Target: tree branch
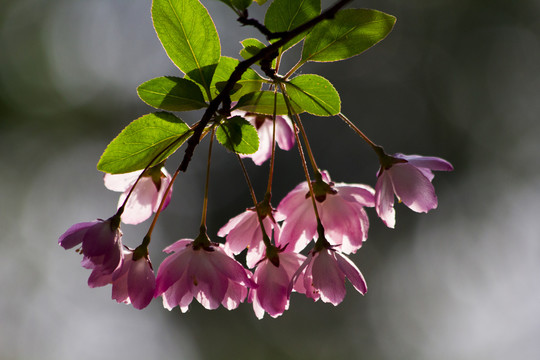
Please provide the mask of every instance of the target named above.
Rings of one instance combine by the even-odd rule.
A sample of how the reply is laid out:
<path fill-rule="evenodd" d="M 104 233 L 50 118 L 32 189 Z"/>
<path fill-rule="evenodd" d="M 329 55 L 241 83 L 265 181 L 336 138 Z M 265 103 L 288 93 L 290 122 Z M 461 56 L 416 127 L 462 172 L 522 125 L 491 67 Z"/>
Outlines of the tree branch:
<path fill-rule="evenodd" d="M 340 0 L 316 17 L 305 23 L 285 33 L 281 39 L 270 45 L 262 49 L 256 54 L 250 58 L 239 63 L 229 78 L 226 84 L 220 93 L 210 102 L 208 107 L 200 121 L 193 130 L 193 134 L 187 142 L 187 147 L 182 161 L 178 170 L 185 172 L 193 155 L 195 149 L 199 142 L 204 129 L 217 111 L 220 104 L 223 102 L 230 104 L 230 94 L 233 89 L 235 84 L 240 80 L 242 75 L 253 65 L 258 61 L 269 58 L 271 62 L 276 56 L 278 49 L 296 36 L 313 27 L 324 20 L 333 19 L 338 10 L 353 0 Z"/>

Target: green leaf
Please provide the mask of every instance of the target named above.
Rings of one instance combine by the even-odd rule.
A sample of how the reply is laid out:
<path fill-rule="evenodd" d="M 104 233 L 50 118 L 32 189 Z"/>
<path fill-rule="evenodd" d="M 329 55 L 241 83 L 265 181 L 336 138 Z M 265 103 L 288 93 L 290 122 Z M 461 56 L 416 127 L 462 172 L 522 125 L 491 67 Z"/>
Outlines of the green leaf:
<path fill-rule="evenodd" d="M 321 0 L 275 0 L 269 7 L 265 16 L 265 25 L 271 32 L 280 32 L 289 31 L 305 23 L 320 14 L 321 10 Z M 281 52 L 283 52 L 297 43 L 305 37 L 308 31 L 306 31 L 291 40 L 281 48 Z"/>
<path fill-rule="evenodd" d="M 219 142 L 228 149 L 239 154 L 253 154 L 258 150 L 259 144 L 259 139 L 257 131 L 254 126 L 250 124 L 247 120 L 239 116 L 235 116 L 228 119 L 222 124 L 218 128 L 216 132 L 216 137 Z"/>
<path fill-rule="evenodd" d="M 259 114 L 274 115 L 274 99 L 275 95 L 273 91 L 259 91 L 244 95 L 239 99 L 235 109 L 236 109 Z M 282 93 L 278 93 L 277 98 L 276 115 L 288 115 L 288 110 Z M 303 108 L 292 100 L 291 104 L 295 113 L 299 114 L 304 112 Z"/>
<path fill-rule="evenodd" d="M 131 122 L 107 147 L 97 165 L 97 169 L 101 171 L 113 174 L 125 173 L 143 169 L 151 162 L 153 166 L 163 161 L 175 152 L 191 135 L 192 131 L 183 121 L 172 114 L 167 112 L 158 112 L 145 115 Z"/>
<path fill-rule="evenodd" d="M 190 80 L 174 77 L 167 76 L 152 79 L 140 85 L 137 89 L 138 94 L 141 99 L 149 105 L 159 109 L 171 111 L 187 111 L 199 109 L 208 106 L 205 102 L 204 97 L 198 85 Z"/>
<path fill-rule="evenodd" d="M 334 19 L 326 20 L 316 25 L 305 39 L 302 54 L 302 62 L 312 61 L 319 62 L 326 62 L 342 60 L 352 57 L 361 53 L 385 38 L 393 28 L 396 18 L 390 15 L 375 10 L 363 9 L 346 9 L 338 12 Z"/>
<path fill-rule="evenodd" d="M 318 75 L 308 74 L 295 77 L 287 83 L 287 92 L 291 100 L 297 104 L 310 114 L 321 116 L 329 116 L 339 114 L 341 104 L 339 94 L 330 82 L 326 79 Z"/>
<path fill-rule="evenodd" d="M 242 41 L 241 42 L 242 46 L 243 44 L 243 48 L 240 52 L 240 55 L 246 60 L 257 54 L 260 51 L 267 46 L 263 43 L 257 39 L 253 38 L 249 38 Z M 277 60 L 278 59 L 273 59 L 272 63 L 272 67 L 275 68 Z M 259 65 L 260 61 L 257 61 L 255 64 Z"/>
<path fill-rule="evenodd" d="M 153 22 L 158 36 L 169 57 L 178 68 L 205 89 L 209 90 L 213 75 L 219 61 L 221 52 L 219 38 L 214 24 L 206 9 L 198 0 L 153 0 L 152 11 Z"/>
<path fill-rule="evenodd" d="M 255 2 L 256 2 L 260 5 L 262 5 L 266 3 L 268 1 L 266 0 L 255 0 Z"/>
<path fill-rule="evenodd" d="M 239 60 L 228 57 L 221 57 L 221 59 L 214 75 L 211 85 L 210 92 L 213 97 L 217 95 L 220 92 L 234 70 L 239 63 Z M 236 91 L 231 95 L 231 101 L 237 101 L 242 96 L 251 92 L 260 90 L 263 80 L 253 69 L 249 68 L 242 76 L 235 86 Z"/>

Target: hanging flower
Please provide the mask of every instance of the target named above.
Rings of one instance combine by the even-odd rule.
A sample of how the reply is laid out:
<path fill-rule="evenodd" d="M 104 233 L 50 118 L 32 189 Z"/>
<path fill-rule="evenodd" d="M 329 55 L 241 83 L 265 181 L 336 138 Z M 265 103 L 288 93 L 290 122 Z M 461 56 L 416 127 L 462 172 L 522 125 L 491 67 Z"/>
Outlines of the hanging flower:
<path fill-rule="evenodd" d="M 191 301 L 195 298 L 207 309 L 215 309 L 221 304 L 229 310 L 236 308 L 246 298 L 248 286 L 255 286 L 248 273 L 237 261 L 228 256 L 218 244 L 211 244 L 208 240 L 208 245 L 201 246 L 199 242 L 188 239 L 182 239 L 167 247 L 164 251 L 171 254 L 163 261 L 159 268 L 156 281 L 156 291 L 154 297 L 162 295 L 164 307 L 170 310 L 178 305 L 182 312 L 186 312 Z"/>
<path fill-rule="evenodd" d="M 171 176 L 162 165 L 148 169 L 139 181 L 128 200 L 121 218 L 124 223 L 129 224 L 138 224 L 148 219 L 153 213 L 157 211 L 164 196 L 165 192 L 171 181 Z M 142 170 L 123 174 L 105 174 L 104 179 L 105 186 L 110 190 L 119 192 L 123 192 L 120 196 L 118 203 L 118 208 L 122 205 L 133 187 Z M 164 210 L 170 202 L 172 192 L 172 187 L 167 195 L 163 207 Z"/>
<path fill-rule="evenodd" d="M 226 237 L 225 250 L 237 255 L 246 248 L 248 249 L 246 258 L 247 266 L 252 269 L 265 255 L 266 248 L 263 241 L 262 231 L 260 225 L 257 213 L 256 208 L 251 208 L 229 220 L 218 232 L 218 236 L 222 237 Z M 275 210 L 268 204 L 260 204 L 259 206 L 266 234 L 270 237 L 273 237 L 276 242 L 280 234 L 280 228 L 274 219 Z"/>
<path fill-rule="evenodd" d="M 253 278 L 258 287 L 250 290 L 248 298 L 248 302 L 253 303 L 253 308 L 257 318 L 262 319 L 265 312 L 275 318 L 281 315 L 289 306 L 289 299 L 291 291 L 296 291 L 300 293 L 305 293 L 304 285 L 301 278 L 292 288 L 290 285 L 293 276 L 305 259 L 306 257 L 300 254 L 285 250 L 274 255 L 273 259 L 266 258 L 257 265 Z"/>
<path fill-rule="evenodd" d="M 346 294 L 345 281 L 346 277 L 354 288 L 363 295 L 367 292 L 367 286 L 363 276 L 358 268 L 345 256 L 328 246 L 318 250 L 312 250 L 298 272 L 303 272 L 303 279 L 294 277 L 293 282 L 298 282 L 303 281 L 305 289 L 306 296 L 316 301 L 320 298 L 324 302 L 331 303 L 335 306 L 342 302 Z"/>
<path fill-rule="evenodd" d="M 385 155 L 381 158 L 381 167 L 378 172 L 378 178 L 375 189 L 375 207 L 378 215 L 389 228 L 395 228 L 394 195 L 409 208 L 416 212 L 426 212 L 436 208 L 438 203 L 434 188 L 431 182 L 434 176 L 433 171 L 449 171 L 453 170 L 453 166 L 446 160 L 436 157 L 426 157 L 415 155 L 405 155 L 397 153 L 391 156 Z"/>
<path fill-rule="evenodd" d="M 344 253 L 355 253 L 366 239 L 369 226 L 369 219 L 363 207 L 374 207 L 374 190 L 368 186 L 360 184 L 332 183 L 327 172 L 323 171 L 321 179 L 312 183 L 314 188 L 318 212 L 328 240 L 331 244 L 336 246 Z M 277 208 L 279 218 L 285 219 L 282 225 L 279 245 L 283 246 L 287 244 L 296 252 L 300 252 L 317 235 L 317 222 L 307 182 L 303 182 L 290 192 L 280 203 Z"/>
<path fill-rule="evenodd" d="M 119 228 L 120 222 L 119 217 L 115 215 L 107 220 L 103 220 L 99 219 L 91 222 L 85 222 L 76 224 L 70 227 L 65 233 L 61 235 L 58 242 L 66 251 L 82 243 L 83 265 L 85 267 L 95 269 L 102 274 L 107 275 L 111 274 L 121 265 L 123 258 L 121 237 L 122 233 Z"/>
<path fill-rule="evenodd" d="M 257 130 L 259 137 L 259 148 L 255 153 L 247 155 L 241 155 L 241 157 L 250 157 L 256 165 L 261 165 L 268 159 L 271 157 L 273 132 L 273 123 L 272 116 L 250 113 L 240 110 L 235 110 L 231 112 L 231 116 L 241 116 L 251 123 Z M 287 151 L 291 149 L 295 142 L 295 136 L 291 121 L 287 116 L 276 116 L 275 120 L 276 124 L 275 140 L 280 148 Z"/>

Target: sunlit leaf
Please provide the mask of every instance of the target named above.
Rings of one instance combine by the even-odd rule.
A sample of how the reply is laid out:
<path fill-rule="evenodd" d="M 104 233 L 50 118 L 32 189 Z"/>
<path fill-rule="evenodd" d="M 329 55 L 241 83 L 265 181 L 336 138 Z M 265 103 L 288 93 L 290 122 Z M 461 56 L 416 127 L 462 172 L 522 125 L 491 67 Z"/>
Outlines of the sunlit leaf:
<path fill-rule="evenodd" d="M 269 7 L 265 16 L 265 25 L 271 32 L 282 32 L 289 31 L 301 25 L 319 15 L 321 10 L 321 0 L 275 0 Z M 282 51 L 284 51 L 297 43 L 307 35 L 308 31 L 306 31 L 294 38 L 282 47 Z"/>
<path fill-rule="evenodd" d="M 259 139 L 257 131 L 254 126 L 250 124 L 247 120 L 239 116 L 236 116 L 226 120 L 223 124 L 221 124 L 216 131 L 216 137 L 219 142 L 228 149 L 239 154 L 253 154 L 258 150 L 259 144 Z"/>
<path fill-rule="evenodd" d="M 338 12 L 334 19 L 326 20 L 316 25 L 306 38 L 304 42 L 302 54 L 302 62 L 312 61 L 321 62 L 326 62 L 343 60 L 359 54 L 371 47 L 386 37 L 392 29 L 396 19 L 395 17 L 376 10 L 362 9 L 346 9 Z"/>
<path fill-rule="evenodd" d="M 222 57 L 217 68 L 212 81 L 210 89 L 210 92 L 214 98 L 223 88 L 224 84 L 228 81 L 231 74 L 239 63 L 239 60 L 228 57 Z M 242 74 L 241 78 L 237 83 L 235 89 L 231 95 L 231 101 L 237 101 L 242 96 L 251 92 L 260 90 L 263 80 L 255 71 L 250 68 Z"/>
<path fill-rule="evenodd" d="M 306 74 L 295 77 L 288 82 L 286 87 L 289 98 L 307 112 L 319 116 L 329 116 L 339 114 L 341 104 L 339 94 L 330 82 L 326 79 L 318 75 L 310 74 Z"/>
<path fill-rule="evenodd" d="M 239 100 L 235 108 L 245 111 L 254 113 L 271 115 L 274 114 L 274 101 L 275 95 L 273 91 L 259 91 L 244 95 Z M 288 113 L 286 102 L 282 94 L 278 93 L 277 98 L 276 115 L 287 115 Z M 299 105 L 293 102 L 291 103 L 294 112 L 298 114 L 304 112 L 303 108 Z"/>
<path fill-rule="evenodd" d="M 153 22 L 158 36 L 165 50 L 175 65 L 191 79 L 200 84 L 206 89 L 210 89 L 210 84 L 221 55 L 219 38 L 214 24 L 205 7 L 197 0 L 153 0 L 152 11 Z"/>
<path fill-rule="evenodd" d="M 161 109 L 171 111 L 186 111 L 199 109 L 207 106 L 204 100 L 204 97 L 198 85 L 190 80 L 176 77 L 161 77 L 150 80 L 140 85 L 137 89 L 138 94 L 141 99 L 149 105 Z"/>
<path fill-rule="evenodd" d="M 192 132 L 189 127 L 182 120 L 170 113 L 166 112 L 157 112 L 145 115 L 131 122 L 107 147 L 97 165 L 98 170 L 109 173 L 115 174 L 131 172 L 145 168 L 150 162 L 153 165 L 160 163 L 174 153 L 189 137 Z"/>

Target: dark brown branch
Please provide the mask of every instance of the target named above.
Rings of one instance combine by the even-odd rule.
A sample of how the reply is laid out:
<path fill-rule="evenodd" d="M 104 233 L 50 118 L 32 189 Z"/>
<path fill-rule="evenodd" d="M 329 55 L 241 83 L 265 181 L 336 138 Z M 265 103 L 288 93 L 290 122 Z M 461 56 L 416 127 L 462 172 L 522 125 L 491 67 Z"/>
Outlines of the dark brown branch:
<path fill-rule="evenodd" d="M 269 59 L 271 60 L 276 57 L 278 49 L 296 36 L 309 29 L 326 19 L 333 19 L 338 10 L 353 0 L 340 0 L 316 17 L 305 23 L 287 32 L 281 39 L 270 45 L 262 49 L 256 54 L 250 58 L 239 63 L 229 78 L 226 84 L 222 90 L 209 104 L 199 123 L 195 126 L 193 134 L 187 142 L 187 146 L 184 157 L 179 167 L 179 170 L 185 172 L 193 155 L 195 148 L 199 144 L 201 136 L 205 128 L 217 111 L 221 102 L 230 103 L 230 94 L 233 89 L 235 84 L 240 80 L 242 75 L 253 65 L 260 60 Z"/>

